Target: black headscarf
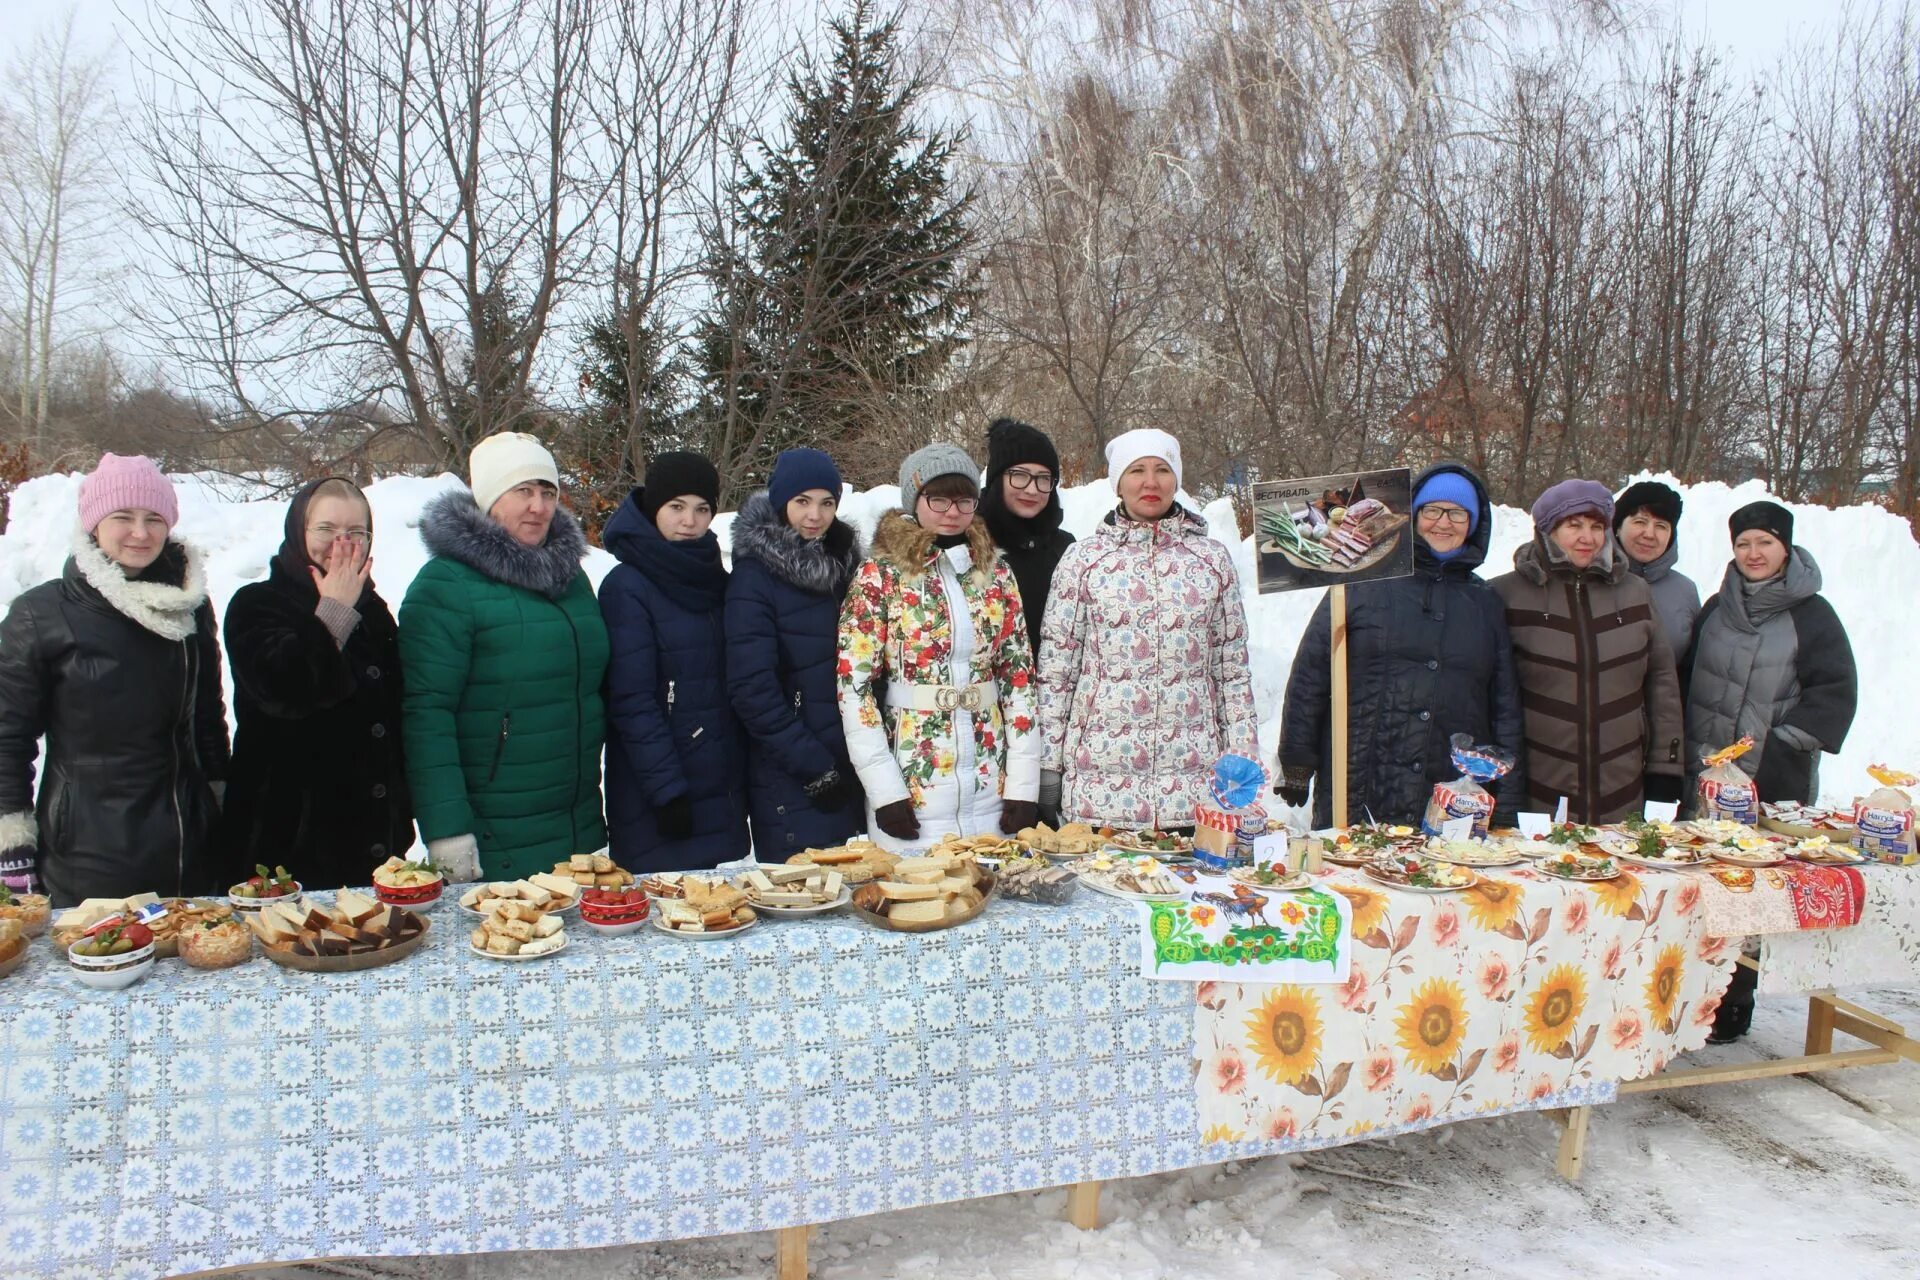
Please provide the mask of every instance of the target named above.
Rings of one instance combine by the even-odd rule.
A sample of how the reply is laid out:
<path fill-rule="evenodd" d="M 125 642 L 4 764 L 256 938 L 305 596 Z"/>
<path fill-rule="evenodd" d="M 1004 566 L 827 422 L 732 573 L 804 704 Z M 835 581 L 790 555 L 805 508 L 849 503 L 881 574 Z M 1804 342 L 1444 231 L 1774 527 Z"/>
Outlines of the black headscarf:
<path fill-rule="evenodd" d="M 326 566 L 316 564 L 306 552 L 306 514 L 310 501 L 322 486 L 337 480 L 349 486 L 366 507 L 369 533 L 372 529 L 371 505 L 357 485 L 343 476 L 326 476 L 306 484 L 292 498 L 285 519 L 282 544 L 274 557 L 274 568 L 283 579 L 296 583 L 317 597 L 318 590 L 310 570 L 317 570 L 324 574 Z M 362 598 L 373 589 L 370 577 Z"/>

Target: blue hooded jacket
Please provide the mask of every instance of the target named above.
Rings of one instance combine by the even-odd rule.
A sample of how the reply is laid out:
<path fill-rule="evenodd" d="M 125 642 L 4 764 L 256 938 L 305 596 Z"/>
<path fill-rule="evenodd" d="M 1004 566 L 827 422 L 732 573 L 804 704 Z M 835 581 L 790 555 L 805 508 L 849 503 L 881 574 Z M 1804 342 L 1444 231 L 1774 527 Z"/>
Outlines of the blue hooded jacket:
<path fill-rule="evenodd" d="M 733 569 L 726 600 L 728 686 L 734 710 L 749 733 L 750 810 L 757 858 L 778 862 L 807 848 L 838 844 L 865 829 L 864 799 L 846 747 L 836 698 L 837 636 L 842 599 L 864 553 L 853 527 L 837 519 L 817 541 L 809 541 L 779 519 L 765 491 L 748 499 L 732 528 Z M 845 805 L 822 811 L 806 795 L 805 784 L 831 769 L 837 770 L 850 791 Z"/>

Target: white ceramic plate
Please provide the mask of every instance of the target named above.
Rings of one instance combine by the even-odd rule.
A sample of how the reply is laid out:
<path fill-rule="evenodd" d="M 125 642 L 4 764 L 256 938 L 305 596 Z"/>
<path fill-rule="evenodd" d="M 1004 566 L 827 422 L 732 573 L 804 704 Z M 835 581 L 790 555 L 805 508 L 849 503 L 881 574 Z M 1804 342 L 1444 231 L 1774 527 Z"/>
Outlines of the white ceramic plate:
<path fill-rule="evenodd" d="M 489 952 L 472 944 L 469 939 L 469 949 L 475 954 L 491 960 L 502 961 L 528 961 L 546 959 L 565 951 L 570 943 L 563 931 L 561 945 L 550 951 L 532 955 L 520 954 L 507 955 Z"/>
<path fill-rule="evenodd" d="M 1292 892 L 1310 887 L 1313 878 L 1305 872 L 1297 872 L 1280 880 L 1269 883 L 1257 879 L 1252 868 L 1235 867 L 1228 874 L 1229 879 L 1257 890 L 1276 892 Z"/>
<path fill-rule="evenodd" d="M 757 913 L 776 917 L 795 918 L 816 916 L 839 910 L 851 901 L 852 890 L 843 885 L 839 895 L 833 901 L 809 906 L 766 905 L 756 900 L 748 893 L 748 905 Z M 984 864 L 988 859 L 980 859 Z"/>
<path fill-rule="evenodd" d="M 758 924 L 760 908 L 754 907 L 755 918 L 746 923 L 724 931 L 709 931 L 697 932 L 673 929 L 664 922 L 664 915 L 657 911 L 650 914 L 649 918 L 657 930 L 679 939 L 690 941 L 712 941 L 734 937 Z"/>
<path fill-rule="evenodd" d="M 1370 878 L 1387 887 L 1415 894 L 1436 895 L 1459 892 L 1471 887 L 1479 881 L 1479 877 L 1468 868 L 1470 879 L 1459 885 L 1441 887 L 1437 886 L 1416 886 L 1379 874 L 1371 865 L 1362 869 Z"/>
<path fill-rule="evenodd" d="M 1616 861 L 1623 862 L 1638 866 L 1671 871 L 1695 871 L 1704 870 L 1711 866 L 1713 859 L 1709 857 L 1702 857 L 1693 861 L 1665 860 L 1645 857 L 1636 853 L 1620 853 L 1615 855 Z"/>
<path fill-rule="evenodd" d="M 1180 902 L 1186 900 L 1186 895 L 1181 893 L 1167 894 L 1142 894 L 1129 892 L 1103 883 L 1096 879 L 1082 874 L 1079 878 L 1085 887 L 1103 895 L 1127 901 L 1168 902 Z"/>

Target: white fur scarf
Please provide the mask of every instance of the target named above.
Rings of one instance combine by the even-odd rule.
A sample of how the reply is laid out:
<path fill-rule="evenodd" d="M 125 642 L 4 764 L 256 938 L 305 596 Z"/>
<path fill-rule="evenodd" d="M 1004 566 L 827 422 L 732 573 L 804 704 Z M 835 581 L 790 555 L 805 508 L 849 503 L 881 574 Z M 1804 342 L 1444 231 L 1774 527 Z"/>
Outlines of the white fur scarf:
<path fill-rule="evenodd" d="M 204 566 L 197 551 L 181 543 L 187 564 L 184 585 L 178 587 L 159 582 L 130 580 L 121 566 L 110 560 L 84 529 L 76 528 L 71 551 L 81 575 L 115 610 L 155 634 L 172 641 L 182 641 L 196 632 L 195 610 L 207 599 Z"/>

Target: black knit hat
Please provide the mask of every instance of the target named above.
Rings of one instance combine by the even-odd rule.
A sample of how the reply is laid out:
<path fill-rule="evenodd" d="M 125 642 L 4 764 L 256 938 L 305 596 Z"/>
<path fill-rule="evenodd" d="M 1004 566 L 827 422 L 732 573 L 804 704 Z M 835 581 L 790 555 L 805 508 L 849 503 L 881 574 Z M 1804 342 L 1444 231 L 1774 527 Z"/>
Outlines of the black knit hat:
<path fill-rule="evenodd" d="M 660 508 L 675 498 L 690 495 L 701 497 L 718 511 L 719 477 L 713 464 L 701 454 L 685 451 L 673 451 L 656 455 L 648 465 L 643 486 L 637 497 L 640 508 L 649 521 L 655 521 Z"/>
<path fill-rule="evenodd" d="M 1016 465 L 1024 463 L 1044 465 L 1058 481 L 1060 466 L 1057 450 L 1047 435 L 1035 427 L 1011 418 L 1002 417 L 993 421 L 988 427 L 987 486 L 991 487 L 1001 474 Z"/>
<path fill-rule="evenodd" d="M 1790 550 L 1793 545 L 1794 518 L 1790 510 L 1777 503 L 1763 500 L 1749 504 L 1735 511 L 1729 519 L 1730 535 L 1736 542 L 1742 533 L 1753 530 L 1765 531 L 1777 539 Z"/>
<path fill-rule="evenodd" d="M 1613 527 L 1616 534 L 1628 518 L 1643 510 L 1677 528 L 1681 518 L 1683 507 L 1682 495 L 1670 486 L 1656 481 L 1641 481 L 1631 485 L 1618 496 L 1614 505 Z"/>

